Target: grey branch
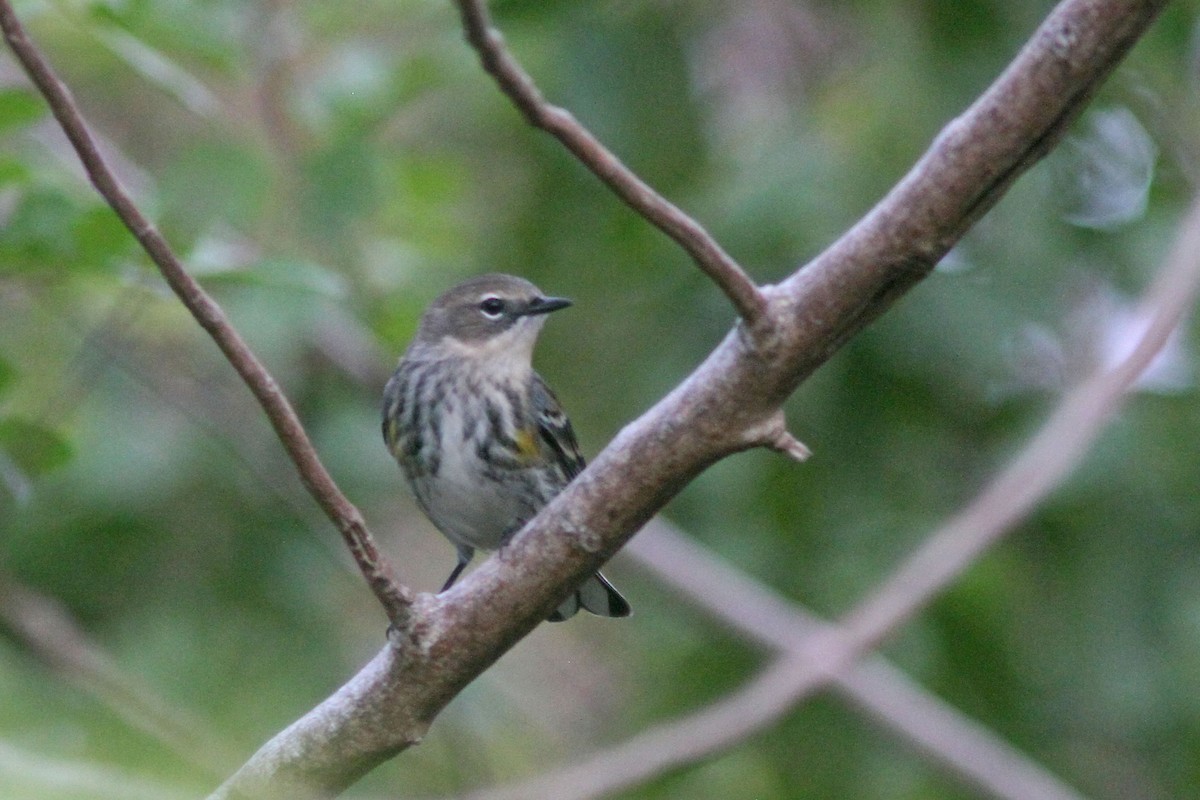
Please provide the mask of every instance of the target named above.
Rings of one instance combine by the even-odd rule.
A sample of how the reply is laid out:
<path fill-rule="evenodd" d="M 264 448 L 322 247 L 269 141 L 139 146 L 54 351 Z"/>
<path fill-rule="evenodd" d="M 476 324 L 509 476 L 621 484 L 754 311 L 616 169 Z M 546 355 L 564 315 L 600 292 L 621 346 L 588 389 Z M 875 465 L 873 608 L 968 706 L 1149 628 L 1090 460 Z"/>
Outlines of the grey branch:
<path fill-rule="evenodd" d="M 842 627 L 859 638 L 856 649 L 871 648 L 899 627 L 940 590 L 960 575 L 1015 522 L 1023 517 L 1078 464 L 1095 437 L 1122 402 L 1126 391 L 1149 365 L 1192 306 L 1200 279 L 1200 200 L 1196 200 L 1182 223 L 1169 259 L 1143 298 L 1142 310 L 1150 323 L 1131 353 L 1113 369 L 1102 368 L 1065 395 L 1062 402 L 1035 437 L 985 491 L 930 536 L 923 546 L 842 620 Z"/>
<path fill-rule="evenodd" d="M 999 800 L 1082 800 L 1080 795 L 991 732 L 917 686 L 880 656 L 874 656 L 833 677 L 831 688 L 954 775 Z M 769 671 L 726 698 L 717 728 L 724 736 L 711 739 L 702 711 L 657 727 L 652 739 L 639 739 L 632 748 L 628 742 L 592 754 L 569 765 L 518 783 L 480 790 L 459 800 L 585 800 L 629 788 L 654 775 L 735 743 L 748 727 L 758 729 L 794 707 L 789 683 L 769 683 Z M 781 655 L 802 652 L 813 635 L 828 625 L 729 565 L 660 518 L 651 522 L 625 550 L 684 597 L 750 640 Z M 756 687 L 765 681 L 779 690 L 764 696 Z M 659 754 L 652 766 L 638 751 Z"/>
<path fill-rule="evenodd" d="M 898 669 L 879 656 L 872 656 L 834 677 L 830 688 L 953 774 L 999 800 L 1081 800 L 1076 792 L 990 731 L 915 684 Z M 646 567 L 715 617 L 759 644 L 782 653 L 800 651 L 811 636 L 828 624 L 751 578 L 737 571 L 661 519 L 655 521 L 626 549 Z"/>

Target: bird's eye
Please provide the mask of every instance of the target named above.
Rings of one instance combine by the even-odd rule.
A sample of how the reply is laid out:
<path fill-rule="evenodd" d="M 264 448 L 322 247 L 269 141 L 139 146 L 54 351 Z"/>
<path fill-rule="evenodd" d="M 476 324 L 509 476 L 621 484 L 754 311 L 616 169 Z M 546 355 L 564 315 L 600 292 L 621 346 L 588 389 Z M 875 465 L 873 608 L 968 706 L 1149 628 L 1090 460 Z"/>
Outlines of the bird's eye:
<path fill-rule="evenodd" d="M 479 307 L 482 313 L 489 318 L 494 319 L 500 317 L 504 310 L 505 305 L 503 300 L 494 296 L 488 296 L 480 302 Z"/>

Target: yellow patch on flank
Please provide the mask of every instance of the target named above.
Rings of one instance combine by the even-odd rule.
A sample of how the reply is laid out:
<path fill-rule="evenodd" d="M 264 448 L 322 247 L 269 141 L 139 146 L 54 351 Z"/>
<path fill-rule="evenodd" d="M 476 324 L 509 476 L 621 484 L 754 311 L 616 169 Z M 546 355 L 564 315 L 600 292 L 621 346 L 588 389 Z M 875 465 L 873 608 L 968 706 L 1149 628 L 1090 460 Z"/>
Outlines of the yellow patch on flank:
<path fill-rule="evenodd" d="M 527 429 L 520 429 L 515 434 L 514 439 L 516 443 L 519 456 L 524 460 L 531 461 L 536 459 L 540 454 L 538 443 L 535 433 Z"/>
<path fill-rule="evenodd" d="M 384 428 L 384 432 L 385 442 L 390 452 L 395 456 L 399 437 L 399 432 L 394 420 L 389 418 L 386 422 Z"/>

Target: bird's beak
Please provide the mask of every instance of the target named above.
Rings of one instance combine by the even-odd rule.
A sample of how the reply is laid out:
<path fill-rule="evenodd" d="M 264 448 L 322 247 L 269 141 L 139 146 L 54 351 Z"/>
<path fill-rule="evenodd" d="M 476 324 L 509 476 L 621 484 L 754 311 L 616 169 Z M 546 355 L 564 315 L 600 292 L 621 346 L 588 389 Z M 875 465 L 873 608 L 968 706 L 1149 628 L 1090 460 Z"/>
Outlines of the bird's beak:
<path fill-rule="evenodd" d="M 536 297 L 531 300 L 526 308 L 521 311 L 521 315 L 538 315 L 545 314 L 568 307 L 573 304 L 570 300 L 565 298 L 551 297 Z"/>

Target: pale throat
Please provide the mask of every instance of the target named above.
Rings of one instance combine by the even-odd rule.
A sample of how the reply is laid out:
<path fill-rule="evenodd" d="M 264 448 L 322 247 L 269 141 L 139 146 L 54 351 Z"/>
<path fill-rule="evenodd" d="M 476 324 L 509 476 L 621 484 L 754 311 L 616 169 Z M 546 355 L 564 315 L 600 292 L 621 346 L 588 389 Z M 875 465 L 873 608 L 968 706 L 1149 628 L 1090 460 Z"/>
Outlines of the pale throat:
<path fill-rule="evenodd" d="M 522 379 L 532 371 L 532 352 L 543 320 L 539 318 L 526 318 L 501 333 L 480 342 L 465 342 L 450 335 L 443 338 L 443 346 L 456 355 L 485 367 L 488 372 L 499 378 Z"/>

